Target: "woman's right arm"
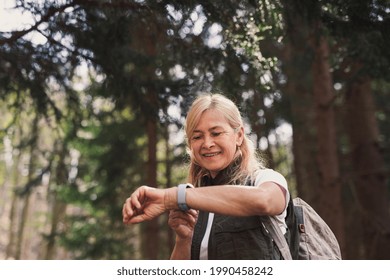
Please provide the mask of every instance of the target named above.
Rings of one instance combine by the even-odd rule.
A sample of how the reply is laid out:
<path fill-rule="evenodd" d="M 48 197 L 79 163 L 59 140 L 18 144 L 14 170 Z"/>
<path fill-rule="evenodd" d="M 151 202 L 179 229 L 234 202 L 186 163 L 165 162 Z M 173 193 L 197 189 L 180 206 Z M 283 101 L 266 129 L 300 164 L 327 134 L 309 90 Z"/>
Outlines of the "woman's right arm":
<path fill-rule="evenodd" d="M 178 240 L 176 237 L 176 242 L 170 258 L 172 260 L 190 260 L 191 258 L 191 246 L 192 240 Z"/>
<path fill-rule="evenodd" d="M 171 260 L 187 260 L 191 259 L 191 251 L 192 237 L 198 214 L 198 212 L 192 209 L 186 212 L 178 210 L 171 210 L 169 214 L 169 218 L 168 223 L 171 228 L 175 231 L 176 235 L 176 240 L 174 248 L 171 255 Z"/>

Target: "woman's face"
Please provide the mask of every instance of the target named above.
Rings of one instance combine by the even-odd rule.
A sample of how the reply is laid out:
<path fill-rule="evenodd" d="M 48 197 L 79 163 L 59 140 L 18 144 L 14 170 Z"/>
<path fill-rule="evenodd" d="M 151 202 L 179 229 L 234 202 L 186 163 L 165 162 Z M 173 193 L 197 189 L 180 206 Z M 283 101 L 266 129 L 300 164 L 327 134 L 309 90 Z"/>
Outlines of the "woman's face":
<path fill-rule="evenodd" d="M 218 172 L 227 167 L 233 160 L 238 146 L 242 145 L 243 137 L 243 129 L 242 127 L 235 131 L 229 124 L 223 115 L 218 110 L 210 109 L 202 113 L 198 124 L 195 128 L 191 137 L 189 140 L 191 151 L 196 162 L 202 167 L 208 170 L 213 178 L 218 174 Z"/>

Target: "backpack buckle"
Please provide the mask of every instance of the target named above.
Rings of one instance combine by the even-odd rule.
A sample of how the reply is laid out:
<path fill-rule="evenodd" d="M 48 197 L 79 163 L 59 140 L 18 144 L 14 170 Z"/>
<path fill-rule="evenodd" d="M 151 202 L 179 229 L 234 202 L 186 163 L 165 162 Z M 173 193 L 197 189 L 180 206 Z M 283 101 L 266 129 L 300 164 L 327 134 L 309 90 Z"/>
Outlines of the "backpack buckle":
<path fill-rule="evenodd" d="M 303 224 L 298 224 L 298 228 L 301 233 L 305 233 L 305 225 Z"/>

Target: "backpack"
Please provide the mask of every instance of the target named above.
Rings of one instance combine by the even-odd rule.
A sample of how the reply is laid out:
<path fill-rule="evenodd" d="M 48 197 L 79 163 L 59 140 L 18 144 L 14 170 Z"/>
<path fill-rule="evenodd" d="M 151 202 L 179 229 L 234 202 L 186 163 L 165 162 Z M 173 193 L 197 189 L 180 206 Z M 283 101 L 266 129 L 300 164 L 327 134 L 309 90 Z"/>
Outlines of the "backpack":
<path fill-rule="evenodd" d="M 287 230 L 286 235 L 283 235 L 279 227 L 274 219 L 268 216 L 263 216 L 262 221 L 265 226 L 274 240 L 280 251 L 282 256 L 286 260 L 296 259 L 305 260 L 342 260 L 339 244 L 334 234 L 330 228 L 326 223 L 311 206 L 302 199 L 297 197 L 289 201 L 286 218 Z"/>

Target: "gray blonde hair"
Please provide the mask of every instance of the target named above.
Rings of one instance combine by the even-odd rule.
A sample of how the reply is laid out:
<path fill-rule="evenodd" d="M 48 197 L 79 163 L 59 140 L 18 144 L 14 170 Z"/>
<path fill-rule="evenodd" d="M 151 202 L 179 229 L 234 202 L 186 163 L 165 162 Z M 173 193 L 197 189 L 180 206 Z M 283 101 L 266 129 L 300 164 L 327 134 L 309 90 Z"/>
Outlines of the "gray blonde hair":
<path fill-rule="evenodd" d="M 201 186 L 201 180 L 204 176 L 209 174 L 208 171 L 197 164 L 191 151 L 189 138 L 190 140 L 203 112 L 212 109 L 216 110 L 224 116 L 231 127 L 236 131 L 245 126 L 240 112 L 236 105 L 228 98 L 220 94 L 202 94 L 193 102 L 188 112 L 185 123 L 185 128 L 187 148 L 187 152 L 190 156 L 190 160 L 188 177 L 188 181 L 195 186 Z M 238 168 L 236 168 L 227 184 L 234 184 L 238 182 L 243 184 L 248 180 L 254 180 L 255 172 L 260 169 L 264 168 L 263 163 L 257 155 L 253 143 L 244 132 L 243 141 L 236 154 L 236 158 L 241 157 Z"/>

